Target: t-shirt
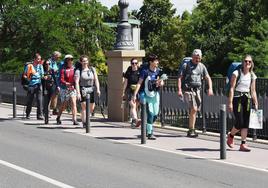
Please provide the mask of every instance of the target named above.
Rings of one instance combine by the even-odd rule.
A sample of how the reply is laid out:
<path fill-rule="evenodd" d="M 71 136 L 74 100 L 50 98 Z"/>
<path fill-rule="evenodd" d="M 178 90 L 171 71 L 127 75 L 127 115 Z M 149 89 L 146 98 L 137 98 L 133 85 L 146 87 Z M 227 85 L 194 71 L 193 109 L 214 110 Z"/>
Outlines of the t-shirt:
<path fill-rule="evenodd" d="M 191 62 L 187 62 L 182 65 L 178 73 L 179 75 L 177 76 L 183 76 L 183 84 L 185 84 L 181 87 L 185 88 L 183 89 L 188 88 L 201 87 L 202 83 L 202 77 L 204 77 L 208 75 L 208 72 L 204 64 L 200 62 L 200 63 L 195 64 L 190 61 Z"/>
<path fill-rule="evenodd" d="M 82 72 L 81 74 L 80 71 L 78 68 L 75 72 L 75 75 L 78 79 L 79 77 L 79 83 L 80 81 L 79 85 L 83 87 L 88 86 L 92 86 L 94 85 L 95 77 L 94 79 L 94 74 L 96 74 L 96 72 L 95 68 L 91 67 L 90 68 L 85 70 L 81 70 Z M 80 76 L 81 75 L 81 78 Z"/>
<path fill-rule="evenodd" d="M 147 77 L 150 76 L 151 80 L 153 81 L 158 79 L 160 75 L 160 70 L 158 68 L 154 71 L 150 70 L 149 67 L 145 67 L 147 68 L 143 68 L 140 72 L 140 76 L 139 78 L 143 80 L 143 82 L 141 86 L 140 91 L 144 91 L 144 86 L 145 88 L 144 82 Z"/>
<path fill-rule="evenodd" d="M 237 84 L 235 90 L 235 91 L 244 92 L 249 92 L 250 90 L 251 78 L 251 76 L 254 81 L 255 79 L 256 81 L 257 77 L 254 72 L 253 74 L 252 72 L 252 77 L 250 72 L 249 72 L 246 74 L 242 73 L 244 72 L 242 70 L 240 76 L 239 80 L 237 80 Z M 237 72 L 241 70 L 236 70 L 232 73 L 237 77 L 238 77 L 239 72 Z"/>
<path fill-rule="evenodd" d="M 140 74 L 140 71 L 138 70 L 134 71 L 133 72 L 132 67 L 129 67 L 125 73 L 124 76 L 124 78 L 126 78 L 128 82 L 127 83 L 127 88 L 128 88 L 132 85 L 136 85 L 138 82 Z"/>
<path fill-rule="evenodd" d="M 35 65 L 35 66 L 32 64 L 28 64 L 25 69 L 24 72 L 27 76 L 28 80 L 30 78 L 29 86 L 33 86 L 37 84 L 40 84 L 41 83 L 41 79 L 44 74 L 43 66 L 40 64 Z"/>
<path fill-rule="evenodd" d="M 67 67 L 66 69 L 65 67 L 61 69 L 60 76 L 60 82 L 61 88 L 66 89 L 66 82 L 71 83 L 73 87 L 74 85 L 74 69 L 73 67 L 69 68 Z"/>

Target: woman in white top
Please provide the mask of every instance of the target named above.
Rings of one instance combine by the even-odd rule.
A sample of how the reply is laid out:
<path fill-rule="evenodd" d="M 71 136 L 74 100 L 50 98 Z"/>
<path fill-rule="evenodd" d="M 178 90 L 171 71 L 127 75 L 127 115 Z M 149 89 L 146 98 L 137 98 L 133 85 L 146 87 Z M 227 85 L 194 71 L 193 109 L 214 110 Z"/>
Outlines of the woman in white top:
<path fill-rule="evenodd" d="M 75 71 L 75 80 L 76 90 L 78 94 L 77 97 L 78 99 L 81 103 L 81 109 L 82 107 L 81 114 L 81 118 L 83 123 L 83 127 L 85 127 L 86 117 L 86 95 L 90 93 L 90 109 L 91 113 L 93 112 L 95 103 L 94 100 L 94 86 L 96 87 L 96 91 L 98 96 L 100 96 L 100 87 L 98 77 L 95 68 L 89 65 L 89 61 L 88 56 L 84 55 L 83 54 L 80 58 L 80 63 L 82 64 L 82 68 Z"/>
<path fill-rule="evenodd" d="M 249 152 L 250 148 L 246 144 L 246 140 L 248 132 L 249 120 L 251 105 L 251 98 L 254 105 L 255 109 L 258 109 L 258 104 L 256 92 L 256 76 L 253 71 L 254 65 L 251 55 L 246 55 L 242 64 L 241 69 L 234 71 L 231 80 L 230 86 L 230 90 L 228 102 L 228 107 L 229 111 L 234 113 L 235 117 L 235 124 L 228 135 L 227 144 L 230 148 L 234 148 L 234 138 L 235 134 L 241 131 L 241 140 L 240 151 L 244 151 Z"/>

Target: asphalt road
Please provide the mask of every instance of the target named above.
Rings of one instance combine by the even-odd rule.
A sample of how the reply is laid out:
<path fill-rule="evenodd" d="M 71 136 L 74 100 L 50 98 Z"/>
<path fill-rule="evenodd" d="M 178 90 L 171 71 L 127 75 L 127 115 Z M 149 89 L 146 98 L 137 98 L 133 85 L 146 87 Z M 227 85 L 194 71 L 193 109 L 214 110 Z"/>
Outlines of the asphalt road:
<path fill-rule="evenodd" d="M 0 120 L 0 188 L 17 188 L 32 187 L 45 188 L 49 187 L 108 188 L 181 188 L 195 188 L 199 187 L 214 188 L 226 188 L 231 187 L 240 188 L 252 188 L 250 187 L 266 188 L 268 184 L 268 176 L 267 172 L 258 171 L 202 159 L 193 158 L 137 146 L 115 142 L 103 139 L 98 139 L 65 132 L 61 129 L 45 129 L 39 128 L 35 125 L 29 125 L 13 120 Z"/>

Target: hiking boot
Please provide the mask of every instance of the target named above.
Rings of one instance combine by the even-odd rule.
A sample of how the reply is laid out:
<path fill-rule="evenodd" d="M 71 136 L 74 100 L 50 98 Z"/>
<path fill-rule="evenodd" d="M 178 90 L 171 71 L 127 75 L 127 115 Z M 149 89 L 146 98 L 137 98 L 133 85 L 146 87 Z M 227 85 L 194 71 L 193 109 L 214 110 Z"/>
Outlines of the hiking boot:
<path fill-rule="evenodd" d="M 234 148 L 234 138 L 231 137 L 231 133 L 229 133 L 227 137 L 227 144 L 230 148 Z"/>
<path fill-rule="evenodd" d="M 74 122 L 73 120 L 73 125 L 79 125 L 79 124 L 76 119 Z"/>
<path fill-rule="evenodd" d="M 57 125 L 63 124 L 62 123 L 60 119 L 60 117 L 57 117 L 56 119 Z"/>
<path fill-rule="evenodd" d="M 187 137 L 194 138 L 198 137 L 198 133 L 195 133 L 197 132 L 193 129 L 189 129 L 191 130 L 188 130 L 187 135 Z"/>
<path fill-rule="evenodd" d="M 246 144 L 241 144 L 240 147 L 239 151 L 248 152 L 252 151 L 251 150 Z"/>
<path fill-rule="evenodd" d="M 148 134 L 147 138 L 150 140 L 156 140 L 156 137 L 152 134 Z"/>

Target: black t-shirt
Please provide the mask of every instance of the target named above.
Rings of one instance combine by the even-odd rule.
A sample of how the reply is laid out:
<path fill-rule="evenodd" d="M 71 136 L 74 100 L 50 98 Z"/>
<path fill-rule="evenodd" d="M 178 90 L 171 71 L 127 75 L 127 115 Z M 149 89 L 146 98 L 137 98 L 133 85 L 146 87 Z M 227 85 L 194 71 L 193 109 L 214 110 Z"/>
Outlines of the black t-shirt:
<path fill-rule="evenodd" d="M 133 71 L 132 72 L 132 68 L 131 66 L 129 67 L 128 68 L 124 75 L 124 78 L 128 79 L 128 82 L 127 87 L 130 87 L 130 85 L 133 85 L 138 83 L 139 78 L 140 74 L 139 70 Z"/>

